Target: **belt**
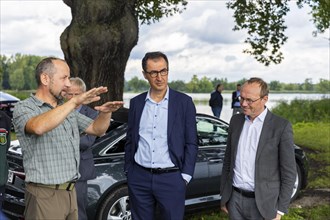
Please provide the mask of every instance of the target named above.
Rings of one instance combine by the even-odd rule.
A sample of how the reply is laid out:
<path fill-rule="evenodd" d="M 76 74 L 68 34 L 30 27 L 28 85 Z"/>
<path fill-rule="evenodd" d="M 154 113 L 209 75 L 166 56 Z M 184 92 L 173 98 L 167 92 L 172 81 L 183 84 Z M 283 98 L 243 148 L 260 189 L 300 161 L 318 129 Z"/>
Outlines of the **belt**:
<path fill-rule="evenodd" d="M 177 167 L 161 168 L 149 168 L 142 166 L 137 163 L 136 162 L 137 166 L 138 166 L 143 169 L 150 172 L 150 173 L 155 174 L 161 174 L 166 173 L 179 171 L 179 168 Z"/>
<path fill-rule="evenodd" d="M 30 182 L 28 183 L 35 186 L 49 188 L 57 190 L 63 190 L 72 191 L 74 188 L 76 182 L 72 181 L 74 182 L 68 182 L 61 184 L 53 184 L 47 185 L 49 184 L 43 184 Z"/>
<path fill-rule="evenodd" d="M 241 194 L 242 196 L 250 198 L 255 198 L 255 193 L 253 191 L 249 191 L 243 190 L 233 186 L 233 189 L 237 192 Z"/>

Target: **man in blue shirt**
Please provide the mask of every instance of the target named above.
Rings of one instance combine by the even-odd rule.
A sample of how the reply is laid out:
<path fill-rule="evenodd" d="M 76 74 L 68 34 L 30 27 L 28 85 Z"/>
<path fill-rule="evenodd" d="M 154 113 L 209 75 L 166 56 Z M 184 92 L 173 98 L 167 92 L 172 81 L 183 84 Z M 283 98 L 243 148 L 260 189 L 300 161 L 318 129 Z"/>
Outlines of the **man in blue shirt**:
<path fill-rule="evenodd" d="M 127 174 L 131 213 L 134 220 L 149 220 L 154 219 L 155 207 L 159 206 L 161 218 L 166 220 L 175 219 L 183 219 L 184 215 L 186 184 L 187 186 L 193 175 L 198 147 L 197 145 L 196 110 L 191 97 L 179 92 L 173 90 L 168 87 L 168 76 L 169 68 L 167 56 L 160 52 L 151 52 L 146 54 L 142 61 L 143 75 L 150 85 L 149 91 L 141 94 L 131 99 L 128 120 L 128 125 L 127 140 L 125 148 L 125 171 Z"/>

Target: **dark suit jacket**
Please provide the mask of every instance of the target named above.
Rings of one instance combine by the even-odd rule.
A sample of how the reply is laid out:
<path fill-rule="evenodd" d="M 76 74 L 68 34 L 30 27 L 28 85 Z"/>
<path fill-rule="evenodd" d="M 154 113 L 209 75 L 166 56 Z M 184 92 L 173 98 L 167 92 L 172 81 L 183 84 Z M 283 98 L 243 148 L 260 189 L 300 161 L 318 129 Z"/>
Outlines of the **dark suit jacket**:
<path fill-rule="evenodd" d="M 80 159 L 79 172 L 81 176 L 79 180 L 85 181 L 87 180 L 96 178 L 94 163 L 92 151 L 91 146 L 94 142 L 96 138 L 96 136 L 82 134 L 80 138 Z M 84 115 L 85 115 L 90 118 L 94 119 L 97 117 L 98 113 L 97 111 L 87 106 L 83 105 L 79 112 Z"/>
<path fill-rule="evenodd" d="M 196 110 L 191 97 L 179 92 L 170 89 L 169 92 L 168 117 L 168 144 L 170 156 L 173 163 L 180 168 L 181 172 L 193 176 L 198 148 L 197 143 L 196 112 Z M 138 148 L 139 134 L 139 126 L 142 113 L 145 104 L 145 100 L 147 93 L 145 92 L 131 99 L 130 104 L 128 120 L 128 125 L 127 140 L 125 148 L 125 171 L 127 172 L 134 162 L 134 156 Z"/>
<path fill-rule="evenodd" d="M 272 219 L 276 217 L 277 210 L 287 213 L 291 197 L 296 176 L 296 170 L 292 127 L 288 121 L 277 116 L 268 111 L 263 126 L 260 136 L 255 162 L 255 196 L 257 206 L 262 216 L 267 219 Z M 241 132 L 245 121 L 244 114 L 237 114 L 231 118 L 224 162 L 221 179 L 220 193 L 222 197 L 221 200 L 221 206 L 224 206 L 230 199 L 232 191 L 234 168 L 238 144 Z"/>
<path fill-rule="evenodd" d="M 214 107 L 218 107 L 222 108 L 223 106 L 223 97 L 221 93 L 218 91 L 216 90 L 212 92 L 210 96 L 209 102 L 209 106 Z"/>

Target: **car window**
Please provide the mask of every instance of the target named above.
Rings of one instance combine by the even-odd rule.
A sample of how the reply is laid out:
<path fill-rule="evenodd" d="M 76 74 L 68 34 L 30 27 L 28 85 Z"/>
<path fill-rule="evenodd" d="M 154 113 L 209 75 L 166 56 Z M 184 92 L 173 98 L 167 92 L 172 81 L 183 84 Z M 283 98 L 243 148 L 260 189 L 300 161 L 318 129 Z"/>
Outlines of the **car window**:
<path fill-rule="evenodd" d="M 228 131 L 228 126 L 218 121 L 209 118 L 205 118 L 201 117 L 200 118 L 196 118 L 197 128 L 199 146 L 219 145 L 223 145 L 226 144 L 228 134 L 227 129 Z"/>
<path fill-rule="evenodd" d="M 111 148 L 106 151 L 106 154 L 120 153 L 124 153 L 125 144 L 126 142 L 126 138 L 122 138 L 122 139 L 116 142 Z"/>

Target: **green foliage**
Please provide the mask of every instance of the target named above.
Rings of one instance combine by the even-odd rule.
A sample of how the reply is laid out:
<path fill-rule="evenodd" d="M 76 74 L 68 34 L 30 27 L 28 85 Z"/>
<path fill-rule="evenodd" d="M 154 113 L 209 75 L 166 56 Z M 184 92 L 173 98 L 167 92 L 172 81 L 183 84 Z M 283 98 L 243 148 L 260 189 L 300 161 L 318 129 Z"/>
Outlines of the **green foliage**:
<path fill-rule="evenodd" d="M 298 208 L 291 208 L 289 209 L 289 213 L 284 215 L 281 219 L 282 220 L 325 220 L 329 219 L 330 207 L 329 203 L 328 205 L 323 205 L 310 207 Z M 215 208 L 210 210 L 198 213 L 193 215 L 189 215 L 185 217 L 185 220 L 229 220 L 228 215 L 227 215 L 218 209 Z"/>
<path fill-rule="evenodd" d="M 311 165 L 308 180 L 308 188 L 330 188 L 330 115 L 329 113 L 330 99 L 323 99 L 321 100 L 294 100 L 289 104 L 285 102 L 281 103 L 272 110 L 274 113 L 286 118 L 293 123 L 294 138 L 294 142 L 298 145 L 304 148 Z"/>
<path fill-rule="evenodd" d="M 320 79 L 320 82 L 315 86 L 317 87 L 316 90 L 321 92 L 322 93 L 326 93 L 330 91 L 330 80 Z"/>
<path fill-rule="evenodd" d="M 279 48 L 286 42 L 287 38 L 284 34 L 285 29 L 287 28 L 284 24 L 285 20 L 284 18 L 289 10 L 288 4 L 288 0 L 276 1 L 255 0 L 255 1 L 236 0 L 227 2 L 227 7 L 234 10 L 234 17 L 236 24 L 232 30 L 239 30 L 246 29 L 249 36 L 244 42 L 249 43 L 252 49 L 245 49 L 243 52 L 254 56 L 255 59 L 267 66 L 271 63 L 279 64 L 284 58 Z"/>
<path fill-rule="evenodd" d="M 136 8 L 135 6 L 137 16 L 143 25 L 144 24 L 150 24 L 153 22 L 159 21 L 162 17 L 167 16 L 165 17 L 172 16 L 177 13 L 182 13 L 182 11 L 186 9 L 186 5 L 189 3 L 185 0 L 160 0 L 156 1 L 152 0 L 139 0 L 137 1 L 136 2 Z"/>
<path fill-rule="evenodd" d="M 127 90 L 130 91 L 135 92 L 139 92 L 148 90 L 149 86 L 148 82 L 145 80 L 141 80 L 136 76 L 131 79 L 131 80 L 127 82 Z"/>
<path fill-rule="evenodd" d="M 281 83 L 278 81 L 271 81 L 269 84 L 269 88 L 270 90 L 279 91 L 281 90 Z"/>
<path fill-rule="evenodd" d="M 328 121 L 326 122 L 320 122 L 298 123 L 293 125 L 294 135 L 294 140 L 297 145 L 301 146 L 305 149 L 306 153 L 311 165 L 310 170 L 308 181 L 308 188 L 330 188 L 330 122 Z"/>
<path fill-rule="evenodd" d="M 325 220 L 329 219 L 330 207 L 329 203 L 328 205 L 324 205 L 313 207 L 295 208 L 291 208 L 288 215 L 284 215 L 283 218 L 280 219 L 285 220 Z"/>
<path fill-rule="evenodd" d="M 289 104 L 285 101 L 281 101 L 276 107 L 271 110 L 275 113 L 282 116 L 287 119 L 293 124 L 300 122 L 318 122 L 325 121 L 329 122 L 330 120 L 329 108 L 330 104 L 330 99 L 314 100 L 301 100 L 295 99 Z"/>
<path fill-rule="evenodd" d="M 298 0 L 297 3 L 298 7 L 303 7 L 304 3 L 311 7 L 312 11 L 309 13 L 312 14 L 313 19 L 312 19 L 315 26 L 317 30 L 313 32 L 314 37 L 315 36 L 319 33 L 323 33 L 329 28 L 330 24 L 330 1 L 328 0 Z"/>
<path fill-rule="evenodd" d="M 1 84 L 3 89 L 24 90 L 36 89 L 37 86 L 35 78 L 35 67 L 40 61 L 43 57 L 31 55 L 27 55 L 15 54 L 9 58 L 2 54 L 0 60 L 1 68 L 2 82 Z"/>
<path fill-rule="evenodd" d="M 182 92 L 187 91 L 186 85 L 184 81 L 180 80 L 175 81 L 169 82 L 169 87 L 175 90 L 180 91 Z"/>
<path fill-rule="evenodd" d="M 267 0 L 256 0 L 252 1 L 242 0 L 232 0 L 227 3 L 227 8 L 234 10 L 234 17 L 236 24 L 233 29 L 234 31 L 245 29 L 249 36 L 245 41 L 247 43 L 251 46 L 251 49 L 246 49 L 242 52 L 252 55 L 258 61 L 267 66 L 271 63 L 278 64 L 284 59 L 283 55 L 280 50 L 281 46 L 285 43 L 288 37 L 284 34 L 286 28 L 285 21 L 285 17 L 289 9 L 288 4 L 289 0 L 277 0 L 273 1 Z M 313 32 L 313 36 L 319 33 L 324 33 L 330 26 L 330 0 L 298 0 L 297 3 L 298 7 L 303 7 L 304 3 L 312 8 L 311 14 L 312 14 L 314 24 L 317 30 Z"/>

